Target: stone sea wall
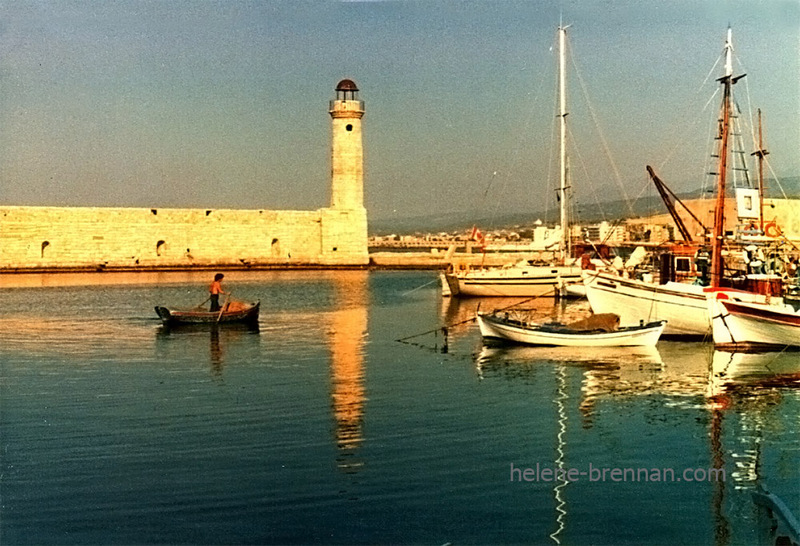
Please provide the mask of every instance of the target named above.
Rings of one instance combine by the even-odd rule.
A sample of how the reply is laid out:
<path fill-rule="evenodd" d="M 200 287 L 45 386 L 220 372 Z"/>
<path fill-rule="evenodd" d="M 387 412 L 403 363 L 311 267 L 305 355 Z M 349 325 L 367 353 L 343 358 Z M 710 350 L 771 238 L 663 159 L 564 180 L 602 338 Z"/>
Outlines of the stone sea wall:
<path fill-rule="evenodd" d="M 0 208 L 0 271 L 68 269 L 162 269 L 197 267 L 320 266 L 362 266 L 368 263 L 366 210 L 321 209 L 314 211 L 297 211 L 135 208 L 44 207 L 8 206 Z"/>

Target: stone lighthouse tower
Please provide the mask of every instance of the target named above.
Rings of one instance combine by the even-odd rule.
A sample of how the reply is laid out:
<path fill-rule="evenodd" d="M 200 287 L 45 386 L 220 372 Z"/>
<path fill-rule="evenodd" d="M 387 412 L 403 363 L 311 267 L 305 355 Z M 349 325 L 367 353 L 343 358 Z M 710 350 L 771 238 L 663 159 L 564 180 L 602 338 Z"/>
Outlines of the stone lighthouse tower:
<path fill-rule="evenodd" d="M 331 207 L 335 209 L 363 209 L 363 155 L 361 121 L 364 114 L 364 102 L 358 99 L 358 88 L 351 79 L 342 79 L 336 87 L 336 99 L 331 101 L 329 112 L 332 118 L 332 149 L 331 162 L 332 176 Z"/>
<path fill-rule="evenodd" d="M 364 103 L 358 97 L 358 87 L 351 79 L 343 79 L 335 86 L 336 98 L 330 101 L 329 112 L 332 119 L 331 160 L 331 207 L 322 210 L 322 241 L 323 261 L 330 264 L 364 265 L 369 262 L 367 228 L 367 218 L 363 194 L 364 179 L 362 135 L 361 120 L 364 114 Z"/>

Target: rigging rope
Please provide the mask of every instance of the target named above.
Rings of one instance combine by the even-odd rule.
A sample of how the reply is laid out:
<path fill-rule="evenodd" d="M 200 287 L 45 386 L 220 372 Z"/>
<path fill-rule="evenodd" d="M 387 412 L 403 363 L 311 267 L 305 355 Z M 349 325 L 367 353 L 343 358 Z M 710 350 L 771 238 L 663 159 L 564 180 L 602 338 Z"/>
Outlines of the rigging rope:
<path fill-rule="evenodd" d="M 590 191 L 594 198 L 595 204 L 600 211 L 601 217 L 605 222 L 606 218 L 605 212 L 599 200 L 598 192 L 595 190 L 597 189 L 594 185 L 594 177 L 591 177 L 588 172 L 588 169 L 584 160 L 577 147 L 574 147 L 576 154 L 581 165 L 583 170 L 584 175 L 590 186 Z M 571 129 L 568 134 L 572 135 Z"/>
<path fill-rule="evenodd" d="M 588 110 L 593 121 L 600 140 L 614 174 L 614 178 L 621 192 L 627 207 L 631 215 L 635 215 L 634 211 L 624 186 L 622 182 L 619 170 L 612 156 L 605 136 L 600 126 L 599 121 L 590 100 L 586 86 L 581 73 L 572 53 L 572 48 L 571 43 L 568 49 L 570 53 L 570 59 L 574 68 L 587 105 Z"/>
<path fill-rule="evenodd" d="M 474 316 L 455 323 L 445 325 L 440 327 L 416 334 L 397 339 L 394 341 L 404 343 L 411 339 L 425 335 L 435 334 L 441 331 L 445 331 L 453 327 L 468 323 L 476 320 L 476 316 Z M 525 299 L 502 308 L 494 309 L 494 313 L 506 310 L 537 299 L 541 297 L 547 297 L 555 295 L 556 291 L 556 287 L 540 295 Z"/>

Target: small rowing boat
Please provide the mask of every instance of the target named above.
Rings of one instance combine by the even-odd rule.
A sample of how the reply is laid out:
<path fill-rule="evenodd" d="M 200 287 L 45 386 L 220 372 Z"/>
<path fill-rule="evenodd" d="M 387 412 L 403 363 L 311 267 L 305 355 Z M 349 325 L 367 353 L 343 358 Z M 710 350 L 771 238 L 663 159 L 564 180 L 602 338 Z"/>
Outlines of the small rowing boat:
<path fill-rule="evenodd" d="M 633 326 L 619 327 L 619 317 L 613 314 L 595 315 L 586 320 L 570 325 L 551 323 L 539 324 L 522 321 L 492 313 L 478 313 L 477 318 L 482 336 L 485 340 L 518 343 L 531 345 L 581 347 L 594 347 L 655 346 L 666 324 L 664 320 Z"/>
<path fill-rule="evenodd" d="M 258 319 L 260 302 L 246 302 L 235 300 L 225 304 L 220 311 L 210 311 L 197 307 L 189 309 L 176 309 L 160 306 L 155 307 L 156 312 L 165 325 L 190 324 L 246 323 L 256 323 Z"/>

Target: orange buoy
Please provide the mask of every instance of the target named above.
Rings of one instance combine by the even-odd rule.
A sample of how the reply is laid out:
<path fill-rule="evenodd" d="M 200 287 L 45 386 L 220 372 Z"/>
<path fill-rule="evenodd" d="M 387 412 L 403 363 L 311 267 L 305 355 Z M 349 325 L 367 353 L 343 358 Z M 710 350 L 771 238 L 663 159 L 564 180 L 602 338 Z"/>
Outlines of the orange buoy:
<path fill-rule="evenodd" d="M 781 235 L 782 231 L 775 221 L 771 221 L 765 225 L 765 235 L 769 237 L 777 237 Z"/>

